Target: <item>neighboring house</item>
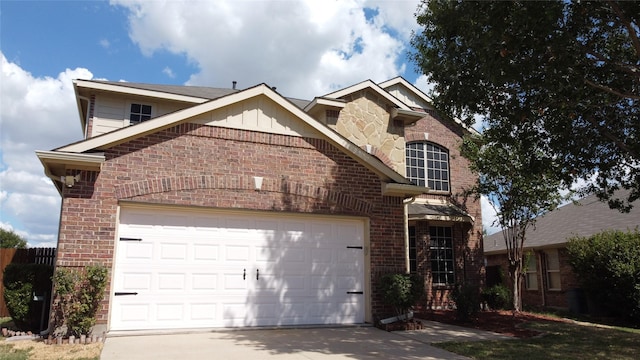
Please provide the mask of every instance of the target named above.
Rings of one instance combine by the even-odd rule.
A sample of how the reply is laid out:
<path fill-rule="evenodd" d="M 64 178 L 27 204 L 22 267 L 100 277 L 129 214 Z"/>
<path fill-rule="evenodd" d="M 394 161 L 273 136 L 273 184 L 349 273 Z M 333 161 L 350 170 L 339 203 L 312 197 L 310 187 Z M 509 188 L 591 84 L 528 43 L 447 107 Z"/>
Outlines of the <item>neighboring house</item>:
<path fill-rule="evenodd" d="M 522 302 L 524 306 L 537 307 L 550 307 L 566 309 L 576 312 L 582 312 L 586 310 L 583 296 L 569 262 L 566 246 L 569 239 L 576 236 L 587 237 L 608 230 L 617 230 L 626 231 L 633 230 L 640 225 L 640 205 L 636 201 L 632 210 L 628 214 L 609 208 L 608 203 L 599 201 L 596 195 L 590 195 L 576 202 L 562 206 L 538 218 L 535 223 L 535 227 L 528 230 L 524 244 L 525 254 L 525 271 L 522 295 Z M 502 232 L 484 237 L 484 253 L 486 258 L 487 286 L 508 280 L 506 247 Z M 614 196 L 624 198 L 628 197 L 628 191 L 620 191 Z"/>
<path fill-rule="evenodd" d="M 201 87 L 76 80 L 74 86 L 84 140 L 49 151 L 37 151 L 37 155 L 62 196 L 57 267 L 79 267 L 98 263 L 110 269 L 111 277 L 97 324 L 108 330 L 122 330 L 362 323 L 374 321 L 389 314 L 376 286 L 378 277 L 389 272 L 418 272 L 424 275 L 429 289 L 424 306 L 448 306 L 447 294 L 455 282 L 483 282 L 480 203 L 461 194 L 476 181 L 458 150 L 462 135 L 470 131 L 455 121 L 438 117 L 424 94 L 400 77 L 378 84 L 368 81 L 307 101 L 285 98 L 264 83 L 244 90 Z"/>

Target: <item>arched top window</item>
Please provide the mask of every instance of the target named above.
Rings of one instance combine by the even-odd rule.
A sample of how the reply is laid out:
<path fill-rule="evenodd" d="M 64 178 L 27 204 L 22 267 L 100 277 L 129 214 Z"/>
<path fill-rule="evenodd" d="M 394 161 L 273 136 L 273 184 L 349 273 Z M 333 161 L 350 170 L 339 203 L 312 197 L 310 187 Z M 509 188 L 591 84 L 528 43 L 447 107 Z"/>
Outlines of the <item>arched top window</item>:
<path fill-rule="evenodd" d="M 415 185 L 428 187 L 432 190 L 437 191 L 450 191 L 449 174 L 450 176 L 448 149 L 429 142 L 414 142 L 406 145 L 406 175 Z"/>

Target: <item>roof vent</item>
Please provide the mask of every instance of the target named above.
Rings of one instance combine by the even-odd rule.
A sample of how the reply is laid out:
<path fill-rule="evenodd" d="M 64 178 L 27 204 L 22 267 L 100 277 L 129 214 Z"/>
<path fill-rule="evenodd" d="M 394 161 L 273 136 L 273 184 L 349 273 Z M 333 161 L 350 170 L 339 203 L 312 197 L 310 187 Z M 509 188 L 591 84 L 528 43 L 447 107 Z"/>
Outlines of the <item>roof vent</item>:
<path fill-rule="evenodd" d="M 232 89 L 234 90 L 236 89 L 237 81 L 232 81 Z"/>

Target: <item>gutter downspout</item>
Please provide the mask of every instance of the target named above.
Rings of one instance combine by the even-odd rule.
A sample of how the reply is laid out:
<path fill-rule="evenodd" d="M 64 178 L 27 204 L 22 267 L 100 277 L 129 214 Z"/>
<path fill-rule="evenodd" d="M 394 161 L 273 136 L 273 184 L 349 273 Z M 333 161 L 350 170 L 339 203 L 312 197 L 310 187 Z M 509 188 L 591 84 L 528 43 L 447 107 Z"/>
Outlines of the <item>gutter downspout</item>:
<path fill-rule="evenodd" d="M 410 272 L 410 260 L 409 237 L 409 231 L 408 226 L 409 228 L 408 215 L 408 205 L 416 201 L 416 196 L 411 197 L 411 198 L 403 200 L 404 220 L 404 239 L 405 261 L 405 265 L 406 273 L 409 274 Z"/>

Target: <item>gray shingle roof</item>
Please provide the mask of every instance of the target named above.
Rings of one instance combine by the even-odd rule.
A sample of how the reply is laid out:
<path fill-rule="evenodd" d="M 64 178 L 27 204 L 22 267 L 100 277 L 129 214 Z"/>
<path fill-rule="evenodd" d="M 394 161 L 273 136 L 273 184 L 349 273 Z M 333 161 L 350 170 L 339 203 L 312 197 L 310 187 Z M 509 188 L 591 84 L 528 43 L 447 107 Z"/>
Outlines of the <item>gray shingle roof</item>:
<path fill-rule="evenodd" d="M 610 209 L 606 202 L 599 201 L 595 195 L 591 195 L 580 200 L 576 204 L 570 203 L 561 207 L 538 218 L 535 224 L 535 228 L 528 229 L 524 245 L 526 248 L 549 247 L 560 245 L 566 243 L 568 238 L 575 236 L 589 236 L 607 230 L 620 230 L 625 231 L 634 229 L 640 225 L 640 201 L 635 201 L 633 209 L 628 213 L 622 213 L 617 210 Z M 502 231 L 497 233 L 484 237 L 484 253 L 499 252 L 506 250 Z M 616 197 L 624 198 L 629 195 L 627 190 L 616 193 Z"/>
<path fill-rule="evenodd" d="M 155 91 L 173 94 L 207 99 L 212 100 L 234 93 L 241 91 L 240 89 L 217 88 L 201 86 L 166 85 L 141 83 L 104 81 L 98 80 L 91 80 L 91 81 L 113 85 L 133 88 L 137 89 Z M 301 109 L 305 107 L 310 101 L 306 100 L 291 98 L 286 98 L 288 100 Z"/>

